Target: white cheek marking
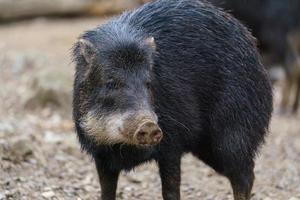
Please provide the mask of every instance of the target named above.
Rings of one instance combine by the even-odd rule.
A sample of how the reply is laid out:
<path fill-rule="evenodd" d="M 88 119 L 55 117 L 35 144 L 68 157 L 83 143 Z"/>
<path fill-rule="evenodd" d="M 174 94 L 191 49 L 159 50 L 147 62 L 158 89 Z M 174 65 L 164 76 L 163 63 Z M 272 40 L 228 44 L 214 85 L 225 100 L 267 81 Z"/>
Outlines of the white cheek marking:
<path fill-rule="evenodd" d="M 106 124 L 107 128 L 107 133 L 108 131 L 111 135 L 111 137 L 116 137 L 119 133 L 120 132 L 124 129 L 123 125 L 125 120 L 123 115 L 119 114 L 114 114 L 116 115 L 111 115 L 107 120 Z"/>
<path fill-rule="evenodd" d="M 93 139 L 96 143 L 101 144 L 113 144 L 123 142 L 128 142 L 124 136 L 120 133 L 124 130 L 124 123 L 130 114 L 130 113 L 121 114 L 119 113 L 114 113 L 110 115 L 104 117 L 98 118 L 91 112 L 89 112 L 84 118 L 82 121 L 81 126 L 85 131 L 87 135 Z"/>

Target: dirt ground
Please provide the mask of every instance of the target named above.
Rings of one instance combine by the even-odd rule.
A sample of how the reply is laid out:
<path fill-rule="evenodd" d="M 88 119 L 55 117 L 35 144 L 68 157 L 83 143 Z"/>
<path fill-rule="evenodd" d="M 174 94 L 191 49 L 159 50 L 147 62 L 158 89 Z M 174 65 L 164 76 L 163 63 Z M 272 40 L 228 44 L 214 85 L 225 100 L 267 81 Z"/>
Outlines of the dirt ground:
<path fill-rule="evenodd" d="M 85 30 L 104 22 L 104 19 L 94 18 L 82 18 L 80 19 L 41 19 L 4 25 L 0 25 L 0 167 L 0 199 L 76 199 L 97 199 L 100 192 L 96 173 L 91 158 L 81 151 L 74 132 L 70 111 L 70 101 L 63 107 L 59 106 L 43 106 L 36 108 L 26 107 L 28 100 L 27 96 L 34 87 L 32 81 L 40 72 L 50 73 L 54 71 L 63 74 L 67 74 L 66 83 L 70 89 L 74 69 L 70 57 L 70 50 L 77 36 Z M 255 184 L 253 190 L 253 200 L 300 200 L 300 129 L 299 116 L 277 115 L 278 88 L 276 85 L 274 94 L 276 98 L 274 115 L 272 120 L 270 133 L 260 155 L 257 159 Z M 182 200 L 195 200 L 199 199 L 210 200 L 219 200 L 232 199 L 232 193 L 228 181 L 196 159 L 188 155 L 183 158 L 182 169 Z M 137 168 L 132 172 L 121 175 L 117 193 L 118 199 L 135 200 L 145 199 L 146 200 L 161 199 L 161 190 L 160 181 L 155 163 L 148 163 Z M 53 84 L 57 83 L 54 78 Z"/>

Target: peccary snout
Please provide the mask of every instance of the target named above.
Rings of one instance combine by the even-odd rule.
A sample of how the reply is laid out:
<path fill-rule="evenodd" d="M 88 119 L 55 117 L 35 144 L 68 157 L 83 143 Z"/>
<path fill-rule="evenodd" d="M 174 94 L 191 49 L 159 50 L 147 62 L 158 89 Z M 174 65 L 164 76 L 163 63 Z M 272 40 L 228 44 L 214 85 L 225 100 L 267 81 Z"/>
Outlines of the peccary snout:
<path fill-rule="evenodd" d="M 161 140 L 163 136 L 162 132 L 157 123 L 155 123 L 151 121 L 145 121 L 147 122 L 143 122 L 138 128 L 134 134 L 133 138 L 138 144 L 143 145 L 151 145 L 158 144 Z"/>

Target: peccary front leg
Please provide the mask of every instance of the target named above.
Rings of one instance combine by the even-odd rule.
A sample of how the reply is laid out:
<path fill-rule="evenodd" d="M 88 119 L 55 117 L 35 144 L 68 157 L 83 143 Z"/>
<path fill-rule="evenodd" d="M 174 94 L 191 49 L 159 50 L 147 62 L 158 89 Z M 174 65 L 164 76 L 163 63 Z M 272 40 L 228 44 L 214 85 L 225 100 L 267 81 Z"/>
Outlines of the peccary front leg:
<path fill-rule="evenodd" d="M 251 192 L 254 180 L 254 175 L 253 171 L 249 171 L 248 173 L 240 173 L 230 177 L 229 178 L 230 181 L 232 186 L 234 198 L 234 200 L 250 200 L 251 196 Z"/>
<path fill-rule="evenodd" d="M 116 198 L 117 182 L 118 184 L 119 171 L 113 171 L 108 169 L 104 169 L 100 164 L 100 161 L 96 159 L 95 158 L 95 162 L 97 171 L 99 178 L 101 189 L 101 200 L 115 200 Z"/>
<path fill-rule="evenodd" d="M 162 195 L 164 200 L 180 200 L 180 188 L 181 174 L 180 167 L 181 161 L 181 157 L 175 156 L 164 156 L 164 157 L 158 160 L 160 174 L 162 185 Z"/>

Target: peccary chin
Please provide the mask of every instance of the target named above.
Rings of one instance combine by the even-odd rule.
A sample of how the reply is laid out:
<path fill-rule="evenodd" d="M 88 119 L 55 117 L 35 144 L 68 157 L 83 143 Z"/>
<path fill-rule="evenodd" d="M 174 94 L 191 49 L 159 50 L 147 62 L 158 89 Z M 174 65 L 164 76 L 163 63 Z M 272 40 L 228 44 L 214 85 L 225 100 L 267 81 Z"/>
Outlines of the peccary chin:
<path fill-rule="evenodd" d="M 152 56 L 155 50 L 154 39 L 150 36 L 145 36 L 139 31 L 134 32 L 125 25 L 122 26 L 118 25 L 118 29 L 114 29 L 115 26 L 104 26 L 99 29 L 86 32 L 80 39 L 75 48 L 75 55 L 80 57 L 76 61 L 81 60 L 85 69 L 78 69 L 81 66 L 77 66 L 77 71 L 85 70 L 84 76 L 79 77 L 79 73 L 76 74 L 78 79 L 82 79 L 81 83 L 83 88 L 80 94 L 85 105 L 84 112 L 81 121 L 81 125 L 85 132 L 100 143 L 107 143 L 112 144 L 122 142 L 133 144 L 137 143 L 134 138 L 137 130 L 141 132 L 136 138 L 140 144 L 157 143 L 161 138 L 161 131 L 157 124 L 157 117 L 154 112 L 152 99 L 151 84 L 152 62 Z M 150 134 L 149 138 L 145 136 L 145 131 Z"/>

